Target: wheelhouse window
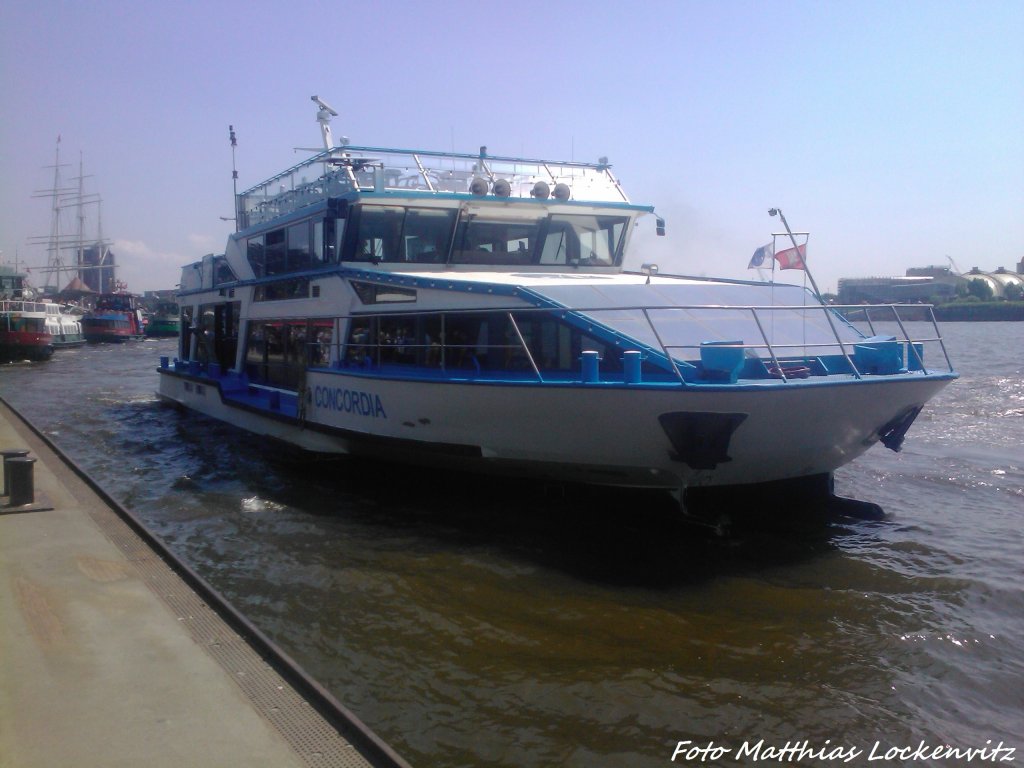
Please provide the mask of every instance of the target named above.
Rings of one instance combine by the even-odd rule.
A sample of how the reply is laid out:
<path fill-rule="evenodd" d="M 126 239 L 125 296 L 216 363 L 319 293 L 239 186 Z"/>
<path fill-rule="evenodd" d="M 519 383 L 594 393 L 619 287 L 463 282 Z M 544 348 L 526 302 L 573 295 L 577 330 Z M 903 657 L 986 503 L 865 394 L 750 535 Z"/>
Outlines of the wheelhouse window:
<path fill-rule="evenodd" d="M 405 209 L 400 207 L 363 206 L 358 217 L 358 232 L 355 241 L 355 252 L 352 260 L 375 262 L 393 262 L 402 260 L 400 251 L 401 231 Z"/>
<path fill-rule="evenodd" d="M 547 214 L 542 208 L 533 213 L 519 211 L 515 214 L 480 208 L 463 213 L 455 228 L 457 210 L 436 208 L 406 208 L 398 206 L 361 205 L 353 208 L 351 226 L 356 231 L 346 246 L 344 261 L 475 264 L 484 265 L 613 266 L 621 262 L 630 216 L 587 214 Z"/>
<path fill-rule="evenodd" d="M 540 259 L 540 264 L 576 264 L 594 266 L 611 266 L 617 263 L 621 251 L 623 238 L 629 217 L 619 216 L 576 215 L 551 215 Z"/>
<path fill-rule="evenodd" d="M 350 247 L 353 251 L 347 260 L 374 262 L 441 263 L 446 261 L 456 213 L 454 209 L 408 208 L 393 206 L 361 206 L 354 212 L 353 225 L 358 229 Z"/>
<path fill-rule="evenodd" d="M 410 209 L 406 212 L 402 242 L 405 261 L 420 263 L 442 263 L 447 260 L 449 244 L 456 214 L 456 210 L 446 209 Z"/>
<path fill-rule="evenodd" d="M 452 263 L 479 264 L 530 264 L 539 241 L 543 217 L 528 219 L 495 219 L 469 214 L 459 224 L 452 256 Z"/>

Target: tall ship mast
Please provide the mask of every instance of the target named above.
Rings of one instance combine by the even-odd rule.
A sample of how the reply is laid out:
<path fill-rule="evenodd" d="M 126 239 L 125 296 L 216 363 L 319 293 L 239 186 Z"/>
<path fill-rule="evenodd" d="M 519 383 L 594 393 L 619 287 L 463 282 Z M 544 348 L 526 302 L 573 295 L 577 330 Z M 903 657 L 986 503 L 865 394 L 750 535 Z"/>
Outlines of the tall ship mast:
<path fill-rule="evenodd" d="M 78 177 L 71 178 L 78 183 L 73 187 L 63 185 L 61 169 L 69 166 L 60 162 L 60 136 L 56 143 L 53 184 L 51 188 L 33 193 L 33 197 L 50 199 L 51 212 L 49 235 L 28 238 L 30 243 L 46 245 L 47 265 L 36 270 L 45 275 L 43 287 L 45 293 L 59 293 L 71 287 L 84 288 L 97 293 L 111 292 L 116 281 L 116 263 L 108 240 L 104 238 L 102 230 L 101 198 L 98 193 L 86 193 L 85 186 L 84 162 L 80 154 Z M 88 209 L 95 205 L 96 236 L 91 238 L 87 234 L 89 218 Z"/>

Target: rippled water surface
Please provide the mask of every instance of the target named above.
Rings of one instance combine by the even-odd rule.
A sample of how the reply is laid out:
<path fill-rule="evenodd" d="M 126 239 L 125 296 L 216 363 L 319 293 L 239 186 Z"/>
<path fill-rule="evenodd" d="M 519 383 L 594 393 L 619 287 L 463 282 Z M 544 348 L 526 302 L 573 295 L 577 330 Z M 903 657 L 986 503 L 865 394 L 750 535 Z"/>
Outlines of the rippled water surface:
<path fill-rule="evenodd" d="M 950 355 L 962 375 L 921 414 L 899 455 L 878 446 L 836 475 L 838 493 L 881 503 L 888 515 L 883 522 L 840 521 L 804 534 L 759 531 L 721 540 L 678 523 L 663 496 L 573 491 L 337 461 L 310 463 L 218 423 L 161 406 L 154 396 L 158 356 L 173 353 L 173 340 L 60 351 L 49 363 L 0 367 L 0 392 L 411 762 L 419 766 L 652 766 L 668 764 L 680 739 L 738 750 L 744 742 L 781 746 L 799 740 L 865 750 L 919 745 L 1024 745 L 1024 323 L 944 324 Z"/>

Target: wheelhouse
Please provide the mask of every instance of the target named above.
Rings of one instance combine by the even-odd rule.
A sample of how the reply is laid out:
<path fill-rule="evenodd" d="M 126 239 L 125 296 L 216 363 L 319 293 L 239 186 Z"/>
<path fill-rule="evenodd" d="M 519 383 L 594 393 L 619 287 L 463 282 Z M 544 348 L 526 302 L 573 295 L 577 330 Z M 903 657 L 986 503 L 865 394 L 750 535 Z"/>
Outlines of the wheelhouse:
<path fill-rule="evenodd" d="M 417 303 L 417 291 L 372 279 L 380 272 L 425 271 L 435 273 L 524 271 L 544 273 L 575 271 L 618 273 L 621 269 L 634 221 L 654 209 L 631 204 L 603 158 L 599 163 L 560 163 L 489 156 L 483 147 L 479 156 L 346 146 L 327 150 L 237 196 L 238 231 L 230 237 L 224 256 L 209 255 L 184 271 L 180 295 L 183 304 L 179 359 L 244 371 L 253 381 L 291 389 L 301 386 L 303 366 L 325 364 L 347 365 L 359 360 L 359 346 L 375 349 L 370 359 L 396 365 L 433 360 L 441 349 L 447 366 L 453 356 L 485 369 L 501 357 L 490 338 L 509 340 L 508 318 L 458 318 L 449 314 L 425 315 L 416 319 L 381 316 L 367 323 L 339 315 L 338 309 L 387 304 Z M 585 348 L 602 346 L 568 327 L 542 330 L 535 320 L 522 320 L 521 341 L 546 340 L 537 355 L 542 362 L 563 365 Z M 453 353 L 453 338 L 470 337 L 488 351 Z M 368 280 L 336 280 L 351 270 L 367 270 Z M 390 340 L 408 337 L 408 341 L 391 350 Z M 367 345 L 353 341 L 363 333 L 369 334 Z M 323 317 L 309 311 L 322 306 Z"/>

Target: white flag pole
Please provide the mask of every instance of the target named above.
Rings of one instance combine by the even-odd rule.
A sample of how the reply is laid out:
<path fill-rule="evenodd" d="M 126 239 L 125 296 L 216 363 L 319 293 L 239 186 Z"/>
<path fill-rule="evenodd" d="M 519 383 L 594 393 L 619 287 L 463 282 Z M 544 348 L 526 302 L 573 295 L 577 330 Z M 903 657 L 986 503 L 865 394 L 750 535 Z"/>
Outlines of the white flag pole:
<path fill-rule="evenodd" d="M 779 216 L 791 241 L 797 257 L 801 259 L 806 276 L 810 281 L 816 296 L 823 304 L 824 301 L 816 283 L 807 265 L 807 260 L 806 247 L 803 255 L 801 255 L 798 245 L 785 217 L 780 209 L 776 208 L 769 209 L 769 216 Z"/>
<path fill-rule="evenodd" d="M 826 308 L 824 313 L 834 336 L 855 377 L 860 380 L 861 375 L 853 361 L 847 352 L 846 348 L 841 339 L 833 319 L 833 310 Z M 799 250 L 792 232 L 781 210 L 776 208 L 769 209 L 769 215 L 773 216 L 778 215 L 785 227 L 798 256 L 799 256 Z M 824 307 L 825 303 L 810 272 L 807 268 L 806 252 L 803 259 L 804 269 L 820 302 Z"/>

